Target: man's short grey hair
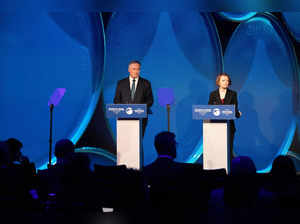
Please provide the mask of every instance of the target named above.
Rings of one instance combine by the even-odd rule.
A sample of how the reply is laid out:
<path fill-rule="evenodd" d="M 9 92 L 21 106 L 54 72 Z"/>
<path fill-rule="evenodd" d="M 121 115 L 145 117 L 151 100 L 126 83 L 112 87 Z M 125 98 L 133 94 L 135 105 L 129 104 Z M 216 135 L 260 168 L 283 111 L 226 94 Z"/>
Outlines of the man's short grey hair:
<path fill-rule="evenodd" d="M 141 62 L 137 60 L 133 60 L 129 62 L 129 66 L 132 64 L 139 64 L 139 66 L 141 66 Z"/>

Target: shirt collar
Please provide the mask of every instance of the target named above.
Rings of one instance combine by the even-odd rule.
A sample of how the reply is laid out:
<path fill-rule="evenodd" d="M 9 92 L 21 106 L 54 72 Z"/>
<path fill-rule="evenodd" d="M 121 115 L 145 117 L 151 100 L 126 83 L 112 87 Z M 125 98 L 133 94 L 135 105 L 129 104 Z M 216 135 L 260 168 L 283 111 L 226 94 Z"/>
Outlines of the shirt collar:
<path fill-rule="evenodd" d="M 133 79 L 129 74 L 129 78 L 132 83 Z M 136 79 L 135 77 L 136 83 L 139 79 L 139 78 L 138 76 Z"/>

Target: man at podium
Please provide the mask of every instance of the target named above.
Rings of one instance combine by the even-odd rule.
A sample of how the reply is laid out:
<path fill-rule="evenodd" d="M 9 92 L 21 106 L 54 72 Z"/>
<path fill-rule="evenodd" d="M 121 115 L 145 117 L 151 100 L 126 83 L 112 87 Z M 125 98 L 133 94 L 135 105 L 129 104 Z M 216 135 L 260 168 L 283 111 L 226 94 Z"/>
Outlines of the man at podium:
<path fill-rule="evenodd" d="M 238 102 L 237 93 L 234 91 L 228 88 L 231 84 L 231 80 L 229 75 L 225 73 L 222 73 L 217 76 L 216 80 L 216 84 L 219 88 L 216 90 L 211 92 L 209 97 L 209 101 L 208 104 L 213 105 L 235 105 L 236 114 L 235 112 L 236 119 L 237 118 L 241 117 L 241 113 L 238 109 Z M 236 130 L 235 125 L 233 120 L 230 120 L 230 134 L 229 138 L 230 150 L 230 156 L 231 160 L 233 159 L 234 155 L 233 147 L 234 135 Z"/>
<path fill-rule="evenodd" d="M 147 104 L 148 114 L 153 103 L 153 96 L 152 92 L 151 83 L 147 80 L 141 77 L 140 76 L 141 62 L 134 60 L 129 63 L 128 68 L 129 75 L 130 76 L 118 81 L 115 93 L 114 100 L 114 104 Z M 148 118 L 144 118 L 142 121 L 142 135 L 144 136 L 145 131 L 148 120 Z"/>

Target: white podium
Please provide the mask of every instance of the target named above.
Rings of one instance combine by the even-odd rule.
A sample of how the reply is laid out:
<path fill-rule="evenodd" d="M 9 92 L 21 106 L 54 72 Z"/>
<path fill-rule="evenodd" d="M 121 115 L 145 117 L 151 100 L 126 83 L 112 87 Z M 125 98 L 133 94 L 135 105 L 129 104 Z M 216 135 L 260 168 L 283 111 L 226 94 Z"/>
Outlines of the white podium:
<path fill-rule="evenodd" d="M 235 105 L 193 105 L 193 119 L 198 120 L 203 120 L 203 169 L 226 169 L 227 175 L 230 171 L 230 124 L 229 120 L 235 119 Z"/>
<path fill-rule="evenodd" d="M 116 148 L 117 160 L 117 165 L 126 165 L 127 168 L 140 169 L 143 167 L 143 158 L 142 135 L 142 119 L 147 117 L 147 108 L 146 104 L 107 104 L 106 107 L 106 116 L 109 117 L 117 118 L 116 123 L 116 133 L 117 137 L 116 142 L 117 150 Z"/>
<path fill-rule="evenodd" d="M 142 127 L 141 123 L 142 123 L 140 119 L 136 120 L 122 120 L 118 119 L 117 122 L 117 165 L 126 165 L 128 168 L 141 169 L 143 165 L 142 150 Z"/>
<path fill-rule="evenodd" d="M 223 122 L 212 120 L 203 120 L 203 169 L 218 169 L 225 168 L 228 174 L 230 170 L 230 154 L 229 131 L 229 122 Z"/>

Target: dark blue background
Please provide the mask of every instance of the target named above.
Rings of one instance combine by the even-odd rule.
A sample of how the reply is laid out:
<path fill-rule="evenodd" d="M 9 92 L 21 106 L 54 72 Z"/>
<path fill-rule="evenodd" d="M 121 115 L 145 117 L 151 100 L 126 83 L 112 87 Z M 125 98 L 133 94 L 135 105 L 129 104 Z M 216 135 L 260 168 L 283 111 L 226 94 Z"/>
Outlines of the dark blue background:
<path fill-rule="evenodd" d="M 239 107 L 244 115 L 236 121 L 237 131 L 234 150 L 239 155 L 246 155 L 252 157 L 259 171 L 267 171 L 274 157 L 279 154 L 285 154 L 298 145 L 297 131 L 299 104 L 299 74 L 298 67 L 299 13 L 252 13 L 247 15 L 224 13 L 200 13 L 191 11 L 179 13 L 131 13 L 127 12 L 109 13 L 102 13 L 104 24 L 100 13 L 40 13 L 36 14 L 22 13 L 1 13 L 0 36 L 0 109 L 0 138 L 18 137 L 24 144 L 24 151 L 38 166 L 44 165 L 48 158 L 49 112 L 47 105 L 48 100 L 53 91 L 59 87 L 68 89 L 60 105 L 54 109 L 54 141 L 68 137 L 79 147 L 90 146 L 103 149 L 110 153 L 115 153 L 115 121 L 105 119 L 104 113 L 105 103 L 112 103 L 117 80 L 127 76 L 127 65 L 130 60 L 136 59 L 142 62 L 142 76 L 151 81 L 155 100 L 144 140 L 145 164 L 150 163 L 156 155 L 153 145 L 154 134 L 167 129 L 166 108 L 159 106 L 157 98 L 157 90 L 162 87 L 173 88 L 175 95 L 175 102 L 171 109 L 171 130 L 175 132 L 178 143 L 178 161 L 198 162 L 202 152 L 202 129 L 201 122 L 192 120 L 192 104 L 207 104 L 209 92 L 216 88 L 215 78 L 218 73 L 225 71 L 232 77 L 232 88 L 238 92 Z"/>

